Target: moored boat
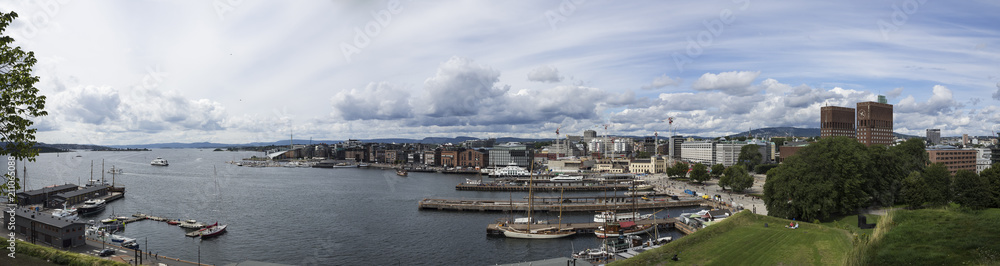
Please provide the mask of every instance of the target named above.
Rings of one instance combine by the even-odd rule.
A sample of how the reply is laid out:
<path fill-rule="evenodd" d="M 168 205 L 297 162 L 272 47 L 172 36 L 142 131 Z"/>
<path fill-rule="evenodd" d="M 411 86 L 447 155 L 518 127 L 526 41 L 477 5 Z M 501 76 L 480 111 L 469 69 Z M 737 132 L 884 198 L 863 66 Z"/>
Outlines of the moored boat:
<path fill-rule="evenodd" d="M 223 224 L 225 225 L 220 225 L 214 226 L 205 231 L 206 232 L 201 233 L 201 238 L 204 239 L 214 237 L 222 234 L 226 232 L 227 224 Z"/>
<path fill-rule="evenodd" d="M 151 165 L 158 166 L 169 166 L 168 161 L 160 157 L 157 157 L 157 158 L 151 161 Z"/>
<path fill-rule="evenodd" d="M 396 174 L 400 176 L 408 176 L 408 172 L 404 169 L 400 169 L 396 171 Z"/>
<path fill-rule="evenodd" d="M 594 215 L 593 221 L 596 223 L 631 221 L 646 220 L 652 218 L 653 214 L 641 214 L 638 212 L 633 212 L 617 213 L 614 211 L 605 211 Z"/>
<path fill-rule="evenodd" d="M 597 230 L 594 231 L 595 235 L 600 238 L 611 238 L 618 237 L 622 235 L 630 236 L 645 233 L 653 229 L 654 225 L 638 225 L 631 221 L 623 221 L 621 222 L 611 223 L 606 226 L 599 226 Z"/>
<path fill-rule="evenodd" d="M 77 208 L 78 215 L 87 215 L 100 212 L 106 209 L 106 201 L 102 199 L 92 199 L 84 202 L 83 205 Z"/>

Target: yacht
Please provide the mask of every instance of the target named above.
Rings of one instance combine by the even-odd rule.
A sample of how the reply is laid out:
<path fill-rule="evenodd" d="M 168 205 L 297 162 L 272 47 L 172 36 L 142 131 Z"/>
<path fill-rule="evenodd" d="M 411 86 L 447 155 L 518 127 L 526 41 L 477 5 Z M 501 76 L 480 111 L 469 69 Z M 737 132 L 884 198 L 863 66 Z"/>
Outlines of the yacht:
<path fill-rule="evenodd" d="M 102 199 L 92 199 L 84 202 L 83 205 L 77 208 L 78 215 L 86 215 L 103 211 L 106 207 L 106 202 Z"/>
<path fill-rule="evenodd" d="M 55 209 L 55 210 L 52 214 L 53 217 L 62 218 L 62 219 L 71 220 L 75 220 L 78 218 L 77 209 L 73 208 L 66 208 L 65 205 L 63 209 Z"/>
<path fill-rule="evenodd" d="M 151 164 L 151 165 L 160 166 L 169 166 L 168 161 L 160 157 L 158 157 L 152 161 Z"/>
<path fill-rule="evenodd" d="M 638 212 L 633 212 L 617 213 L 613 211 L 604 211 L 599 214 L 595 214 L 593 221 L 596 223 L 608 223 L 626 221 L 631 221 L 646 220 L 652 218 L 653 214 L 641 214 Z"/>

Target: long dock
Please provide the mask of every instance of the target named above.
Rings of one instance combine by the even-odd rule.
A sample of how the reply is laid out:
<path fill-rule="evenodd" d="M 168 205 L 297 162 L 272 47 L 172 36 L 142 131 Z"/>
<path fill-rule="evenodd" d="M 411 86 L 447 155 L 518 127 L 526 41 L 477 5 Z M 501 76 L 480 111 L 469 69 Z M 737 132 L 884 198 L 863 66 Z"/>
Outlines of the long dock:
<path fill-rule="evenodd" d="M 604 225 L 604 223 L 575 223 L 553 224 L 533 224 L 532 227 L 537 228 L 561 228 L 564 230 L 571 230 L 575 231 L 579 234 L 593 234 L 598 227 Z M 642 220 L 635 223 L 640 225 L 655 224 L 662 229 L 674 228 L 676 223 L 681 223 L 675 218 L 664 218 L 660 219 L 656 219 Z M 492 223 L 487 226 L 486 233 L 491 236 L 502 236 L 503 232 L 498 227 L 497 223 Z M 510 226 L 516 229 L 523 230 L 527 228 L 527 224 L 511 224 Z"/>
<path fill-rule="evenodd" d="M 659 209 L 675 207 L 680 207 L 701 206 L 708 203 L 704 200 L 699 198 L 689 197 L 685 197 L 678 200 L 639 200 L 635 202 L 623 202 L 615 204 L 593 203 L 564 203 L 560 205 L 558 202 L 545 202 L 533 204 L 532 209 L 535 211 L 544 211 L 555 212 L 560 211 L 560 206 L 563 212 L 592 212 L 618 208 L 619 209 Z M 418 208 L 424 210 L 475 211 L 485 212 L 486 211 L 527 211 L 528 207 L 527 201 L 456 199 L 432 199 L 426 198 L 418 202 Z"/>
<path fill-rule="evenodd" d="M 621 185 L 573 185 L 568 183 L 564 184 L 560 183 L 551 183 L 551 185 L 536 185 L 532 186 L 533 190 L 538 191 L 548 191 L 552 192 L 557 191 L 600 191 L 615 190 L 626 191 L 632 186 L 623 184 Z M 456 185 L 456 190 L 483 191 L 528 191 L 529 187 L 526 185 L 490 184 L 473 184 L 464 183 Z"/>

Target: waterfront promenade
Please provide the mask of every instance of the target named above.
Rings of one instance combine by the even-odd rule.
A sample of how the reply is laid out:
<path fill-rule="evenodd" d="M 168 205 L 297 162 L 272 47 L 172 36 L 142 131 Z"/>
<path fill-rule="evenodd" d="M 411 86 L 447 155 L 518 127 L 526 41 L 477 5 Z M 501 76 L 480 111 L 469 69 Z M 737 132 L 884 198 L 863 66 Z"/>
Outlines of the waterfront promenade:
<path fill-rule="evenodd" d="M 684 195 L 684 190 L 691 190 L 695 191 L 700 195 L 704 194 L 712 196 L 721 195 L 723 199 L 721 202 L 733 207 L 742 207 L 757 214 L 767 215 L 767 210 L 763 200 L 748 195 L 751 194 L 763 194 L 763 186 L 766 179 L 765 175 L 752 175 L 755 180 L 753 186 L 746 190 L 744 194 L 725 192 L 718 184 L 718 180 L 714 179 L 707 181 L 702 185 L 690 184 L 686 182 L 670 180 L 665 174 L 657 174 L 648 176 L 644 178 L 648 183 L 656 186 L 656 192 L 680 195 Z"/>

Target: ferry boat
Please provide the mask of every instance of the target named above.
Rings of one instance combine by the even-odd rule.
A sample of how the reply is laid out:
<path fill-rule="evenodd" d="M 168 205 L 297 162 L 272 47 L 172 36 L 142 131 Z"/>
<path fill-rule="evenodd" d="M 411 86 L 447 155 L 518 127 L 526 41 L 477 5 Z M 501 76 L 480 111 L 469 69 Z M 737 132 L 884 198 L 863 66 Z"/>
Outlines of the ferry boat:
<path fill-rule="evenodd" d="M 502 168 L 496 169 L 489 175 L 493 176 L 530 176 L 530 171 L 518 166 L 512 161 L 508 166 Z"/>
<path fill-rule="evenodd" d="M 84 202 L 83 205 L 77 208 L 78 215 L 86 215 L 96 213 L 103 211 L 106 207 L 106 202 L 102 199 L 92 199 Z"/>
<path fill-rule="evenodd" d="M 167 160 L 164 159 L 160 157 L 157 157 L 157 158 L 152 161 L 151 160 L 151 165 L 158 166 L 167 166 L 169 165 L 167 161 Z"/>

